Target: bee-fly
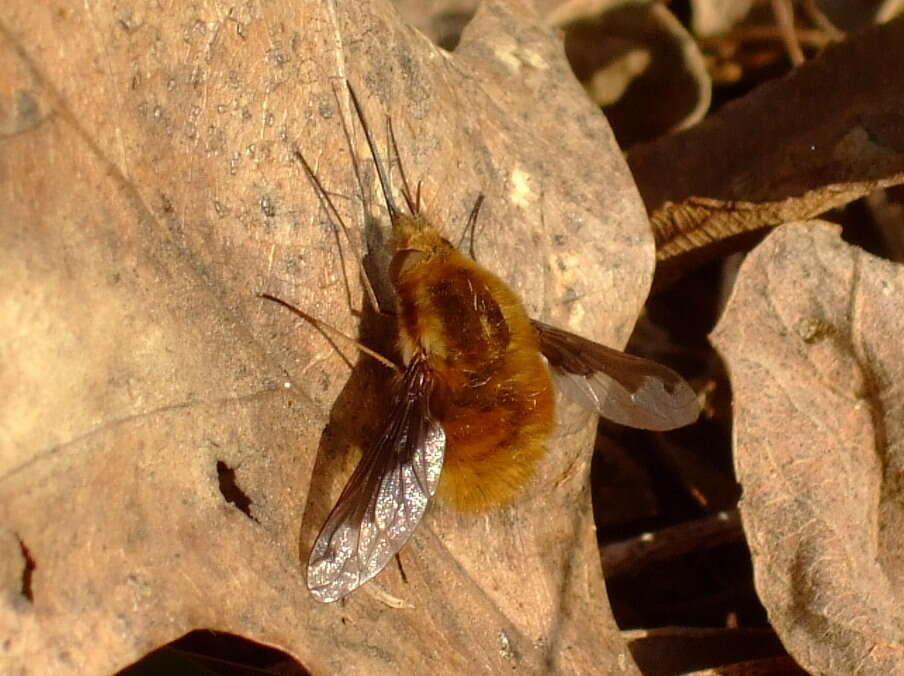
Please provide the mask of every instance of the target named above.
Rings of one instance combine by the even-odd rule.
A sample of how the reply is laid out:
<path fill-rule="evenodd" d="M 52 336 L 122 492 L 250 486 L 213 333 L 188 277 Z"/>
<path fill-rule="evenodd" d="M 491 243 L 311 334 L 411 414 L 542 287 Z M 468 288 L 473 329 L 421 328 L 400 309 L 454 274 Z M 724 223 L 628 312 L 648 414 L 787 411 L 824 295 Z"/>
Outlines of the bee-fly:
<path fill-rule="evenodd" d="M 389 272 L 396 299 L 398 346 L 403 365 L 394 388 L 391 411 L 378 438 L 363 455 L 313 544 L 308 563 L 307 585 L 314 598 L 325 603 L 340 599 L 377 574 L 411 537 L 434 494 L 464 513 L 485 510 L 509 503 L 532 474 L 555 424 L 553 382 L 567 395 L 598 414 L 621 424 L 652 430 L 667 430 L 695 421 L 700 410 L 693 390 L 673 371 L 654 362 L 617 351 L 528 317 L 522 303 L 508 286 L 445 239 L 420 211 L 420 188 L 413 195 L 399 163 L 405 209 L 394 201 L 387 173 L 354 90 L 348 85 L 349 95 L 368 144 L 392 227 L 394 252 Z M 325 206 L 340 219 L 327 193 L 300 151 L 295 152 Z M 397 157 L 399 151 L 389 124 L 389 136 Z M 470 217 L 476 218 L 479 200 Z"/>

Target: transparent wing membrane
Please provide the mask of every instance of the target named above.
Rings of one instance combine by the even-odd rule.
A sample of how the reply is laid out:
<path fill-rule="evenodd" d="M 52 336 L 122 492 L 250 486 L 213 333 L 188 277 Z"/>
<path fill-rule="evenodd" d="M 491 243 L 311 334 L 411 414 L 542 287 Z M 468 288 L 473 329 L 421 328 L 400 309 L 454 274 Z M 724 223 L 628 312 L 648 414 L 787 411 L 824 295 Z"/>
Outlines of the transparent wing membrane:
<path fill-rule="evenodd" d="M 309 558 L 307 582 L 311 594 L 319 601 L 330 602 L 340 599 L 376 575 L 405 544 L 421 520 L 438 484 L 445 450 L 445 434 L 440 424 L 430 416 L 428 405 L 433 383 L 422 359 L 414 359 L 408 366 L 398 389 L 391 414 L 381 435 L 374 446 L 367 451 L 352 475 L 316 539 Z"/>
<path fill-rule="evenodd" d="M 547 359 L 556 386 L 570 398 L 601 416 L 620 424 L 636 428 L 661 431 L 682 427 L 696 421 L 700 411 L 698 400 L 693 390 L 677 373 L 658 363 L 621 352 L 536 320 L 531 320 L 538 335 L 541 351 Z"/>

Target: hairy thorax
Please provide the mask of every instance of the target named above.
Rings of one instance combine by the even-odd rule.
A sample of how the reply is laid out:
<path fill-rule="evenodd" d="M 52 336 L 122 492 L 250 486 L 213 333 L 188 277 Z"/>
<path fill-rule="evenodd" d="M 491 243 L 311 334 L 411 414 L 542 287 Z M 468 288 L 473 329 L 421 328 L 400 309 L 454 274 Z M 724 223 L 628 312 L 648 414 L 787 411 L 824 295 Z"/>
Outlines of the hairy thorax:
<path fill-rule="evenodd" d="M 440 487 L 440 496 L 462 511 L 474 511 L 509 502 L 532 473 L 554 424 L 554 401 L 549 374 L 540 354 L 535 332 L 521 303 L 499 278 L 478 266 L 433 232 L 425 236 L 414 235 L 400 246 L 393 265 L 394 282 L 398 296 L 400 347 L 406 363 L 417 353 L 423 353 L 438 382 L 429 407 L 446 432 L 445 462 Z"/>

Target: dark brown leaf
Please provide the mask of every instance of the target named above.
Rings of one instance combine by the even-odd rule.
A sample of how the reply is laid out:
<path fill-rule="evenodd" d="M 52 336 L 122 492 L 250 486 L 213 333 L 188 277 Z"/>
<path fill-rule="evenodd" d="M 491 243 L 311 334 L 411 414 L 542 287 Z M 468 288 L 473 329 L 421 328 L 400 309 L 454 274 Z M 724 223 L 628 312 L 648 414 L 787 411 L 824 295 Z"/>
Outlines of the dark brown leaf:
<path fill-rule="evenodd" d="M 904 16 L 832 47 L 785 78 L 761 86 L 746 97 L 728 105 L 696 127 L 632 149 L 628 159 L 656 230 L 658 255 L 657 284 L 672 278 L 682 271 L 725 253 L 725 239 L 790 220 L 808 218 L 842 205 L 879 188 L 904 182 L 904 72 L 898 65 L 904 61 Z"/>

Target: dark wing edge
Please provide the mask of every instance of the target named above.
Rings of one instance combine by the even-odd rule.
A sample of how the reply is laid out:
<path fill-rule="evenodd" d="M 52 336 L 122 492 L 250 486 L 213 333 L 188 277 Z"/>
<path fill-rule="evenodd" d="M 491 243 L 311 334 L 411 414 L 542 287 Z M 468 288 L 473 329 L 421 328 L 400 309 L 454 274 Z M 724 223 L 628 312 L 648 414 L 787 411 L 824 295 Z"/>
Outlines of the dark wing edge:
<path fill-rule="evenodd" d="M 316 538 L 309 557 L 307 572 L 307 587 L 316 600 L 326 603 L 341 599 L 376 575 L 405 544 L 419 524 L 438 485 L 445 449 L 445 434 L 441 425 L 429 414 L 429 398 L 435 383 L 423 359 L 415 357 L 408 366 L 395 395 L 390 415 L 378 440 L 364 455 L 350 478 Z"/>
<path fill-rule="evenodd" d="M 616 423 L 642 429 L 662 431 L 678 428 L 696 422 L 700 412 L 699 402 L 694 391 L 682 377 L 670 369 L 653 361 L 621 352 L 536 320 L 532 320 L 542 353 L 547 359 L 554 382 L 563 393 L 577 403 Z"/>

